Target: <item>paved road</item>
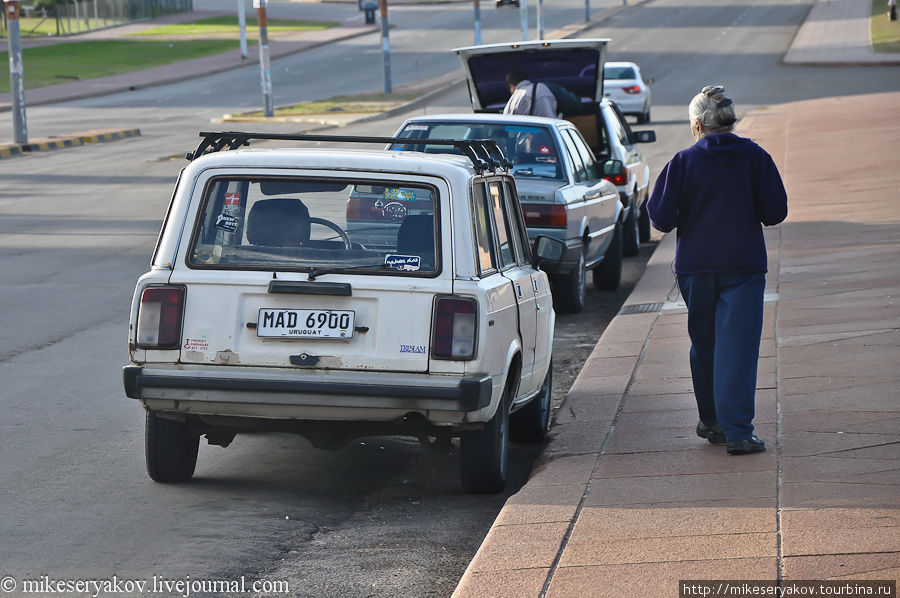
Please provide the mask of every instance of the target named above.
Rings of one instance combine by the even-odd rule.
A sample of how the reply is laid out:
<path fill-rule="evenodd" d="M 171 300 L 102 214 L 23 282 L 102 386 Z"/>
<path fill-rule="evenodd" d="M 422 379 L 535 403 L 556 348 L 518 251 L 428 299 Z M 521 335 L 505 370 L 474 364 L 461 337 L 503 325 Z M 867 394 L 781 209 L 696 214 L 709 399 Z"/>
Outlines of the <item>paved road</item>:
<path fill-rule="evenodd" d="M 33 110 L 29 123 L 35 136 L 106 126 L 141 126 L 143 138 L 0 161 L 0 293 L 2 337 L 0 344 L 0 575 L 162 576 L 291 578 L 297 593 L 313 596 L 446 596 L 451 591 L 504 499 L 459 495 L 455 457 L 429 454 L 403 440 L 365 442 L 337 452 L 311 451 L 304 440 L 288 436 L 244 436 L 227 449 L 202 447 L 197 481 L 189 486 L 159 486 L 144 476 L 140 406 L 123 398 L 118 369 L 126 358 L 124 325 L 134 279 L 144 270 L 176 175 L 184 160 L 177 160 L 212 116 L 254 103 L 256 73 L 246 70 L 187 83 Z M 656 0 L 630 8 L 588 35 L 613 37 L 612 58 L 634 58 L 656 79 L 654 117 L 660 142 L 647 148 L 656 172 L 673 151 L 691 142 L 685 123 L 686 101 L 705 83 L 725 82 L 742 111 L 793 99 L 896 89 L 896 69 L 822 69 L 782 67 L 779 61 L 811 2 L 747 0 L 738 7 L 684 0 Z M 410 80 L 456 67 L 455 58 L 435 52 L 417 60 L 415 45 L 445 35 L 446 46 L 469 42 L 466 6 L 396 9 L 394 43 L 407 49 L 394 70 Z M 330 61 L 372 52 L 361 39 L 274 62 L 275 68 L 323 68 L 319 75 L 297 76 L 298 97 L 325 97 L 347 85 Z M 559 337 L 590 351 L 591 335 L 573 336 L 585 323 L 580 317 L 562 317 Z M 427 111 L 464 110 L 466 95 L 460 88 L 437 100 Z M 380 57 L 376 53 L 359 82 L 361 90 L 380 86 Z M 399 119 L 353 128 L 358 133 L 390 133 Z M 517 450 L 517 481 L 521 482 L 534 451 Z"/>

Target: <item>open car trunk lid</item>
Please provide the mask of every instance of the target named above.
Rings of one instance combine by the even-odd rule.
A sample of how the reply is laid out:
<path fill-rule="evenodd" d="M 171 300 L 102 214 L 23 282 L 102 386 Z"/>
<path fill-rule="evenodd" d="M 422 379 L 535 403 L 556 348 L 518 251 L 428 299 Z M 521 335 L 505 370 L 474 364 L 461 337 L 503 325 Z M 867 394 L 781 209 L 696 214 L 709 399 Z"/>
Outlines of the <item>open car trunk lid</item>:
<path fill-rule="evenodd" d="M 607 45 L 610 39 L 592 39 L 513 42 L 456 48 L 466 77 L 473 109 L 477 112 L 501 112 L 510 96 L 505 76 L 514 69 L 520 69 L 534 82 L 557 83 L 582 98 L 582 102 L 598 102 L 603 96 L 603 66 L 605 62 Z"/>

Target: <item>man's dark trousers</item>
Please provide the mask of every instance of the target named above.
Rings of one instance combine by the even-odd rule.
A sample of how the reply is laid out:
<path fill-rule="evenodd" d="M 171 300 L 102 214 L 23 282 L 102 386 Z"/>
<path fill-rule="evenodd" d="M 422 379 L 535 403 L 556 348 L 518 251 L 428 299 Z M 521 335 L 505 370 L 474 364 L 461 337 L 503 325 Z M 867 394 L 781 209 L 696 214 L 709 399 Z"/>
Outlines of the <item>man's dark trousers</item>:
<path fill-rule="evenodd" d="M 755 394 L 760 341 L 762 328 L 765 273 L 748 274 L 706 274 L 678 275 L 678 282 L 689 311 L 688 330 L 692 344 L 690 359 L 694 391 L 700 418 L 707 426 L 719 423 L 728 441 L 748 439 L 754 434 L 752 422 L 755 412 Z"/>

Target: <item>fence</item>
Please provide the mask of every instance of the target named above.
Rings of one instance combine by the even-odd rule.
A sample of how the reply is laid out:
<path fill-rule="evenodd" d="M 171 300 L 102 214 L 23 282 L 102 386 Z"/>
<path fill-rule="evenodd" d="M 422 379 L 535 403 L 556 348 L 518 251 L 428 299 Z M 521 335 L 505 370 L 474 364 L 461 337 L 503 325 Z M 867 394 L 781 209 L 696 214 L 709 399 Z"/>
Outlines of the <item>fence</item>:
<path fill-rule="evenodd" d="M 27 0 L 23 0 L 20 7 L 23 18 L 21 28 L 24 35 L 28 35 L 29 30 L 39 35 L 68 35 L 176 13 L 193 11 L 193 0 L 58 0 L 49 8 L 45 2 L 41 7 L 29 6 Z M 5 34 L 5 18 L 2 26 Z"/>

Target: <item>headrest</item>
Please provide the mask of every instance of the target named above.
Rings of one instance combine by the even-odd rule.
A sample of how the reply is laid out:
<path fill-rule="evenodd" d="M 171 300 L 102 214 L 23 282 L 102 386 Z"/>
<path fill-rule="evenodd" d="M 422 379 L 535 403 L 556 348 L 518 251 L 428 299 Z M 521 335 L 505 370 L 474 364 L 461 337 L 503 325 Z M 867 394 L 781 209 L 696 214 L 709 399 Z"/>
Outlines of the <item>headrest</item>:
<path fill-rule="evenodd" d="M 249 213 L 247 227 L 247 238 L 251 244 L 276 247 L 299 246 L 308 241 L 310 237 L 310 219 L 308 209 L 299 199 L 289 198 L 275 198 L 260 200 L 253 204 Z"/>

